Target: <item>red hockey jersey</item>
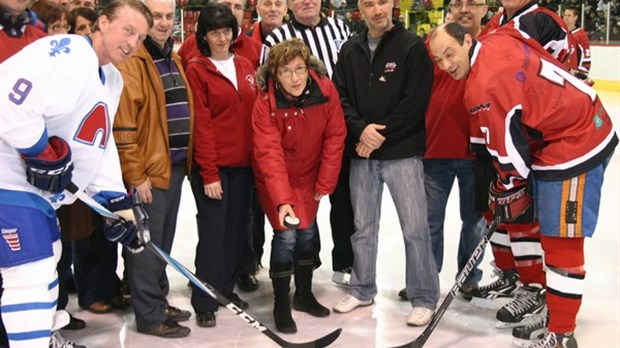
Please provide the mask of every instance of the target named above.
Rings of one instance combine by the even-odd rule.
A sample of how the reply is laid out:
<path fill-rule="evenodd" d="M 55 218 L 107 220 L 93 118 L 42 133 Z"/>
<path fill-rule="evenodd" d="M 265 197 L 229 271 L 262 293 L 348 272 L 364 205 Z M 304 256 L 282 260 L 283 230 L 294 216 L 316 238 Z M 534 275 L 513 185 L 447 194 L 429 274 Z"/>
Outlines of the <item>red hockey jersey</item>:
<path fill-rule="evenodd" d="M 482 37 L 492 32 L 496 29 L 502 26 L 509 25 L 516 29 L 522 34 L 525 39 L 530 38 L 538 43 L 543 47 L 568 70 L 577 68 L 577 46 L 565 23 L 557 14 L 539 5 L 535 2 L 530 2 L 514 14 L 512 18 L 508 19 L 505 13 L 500 13 L 493 17 L 484 27 L 480 35 Z"/>
<path fill-rule="evenodd" d="M 563 180 L 587 171 L 598 165 L 611 155 L 618 141 L 609 116 L 594 90 L 566 71 L 544 50 L 538 45 L 531 45 L 513 30 L 498 30 L 492 35 L 488 35 L 476 43 L 472 51 L 470 72 L 465 89 L 464 102 L 470 113 L 476 118 L 484 135 L 486 147 L 493 157 L 498 176 L 498 187 L 509 189 L 526 185 L 526 179 L 532 171 L 540 180 Z"/>
<path fill-rule="evenodd" d="M 577 69 L 582 73 L 588 75 L 591 65 L 591 56 L 589 39 L 586 32 L 578 27 L 571 31 L 571 35 L 573 36 L 577 50 L 578 61 L 577 65 Z"/>

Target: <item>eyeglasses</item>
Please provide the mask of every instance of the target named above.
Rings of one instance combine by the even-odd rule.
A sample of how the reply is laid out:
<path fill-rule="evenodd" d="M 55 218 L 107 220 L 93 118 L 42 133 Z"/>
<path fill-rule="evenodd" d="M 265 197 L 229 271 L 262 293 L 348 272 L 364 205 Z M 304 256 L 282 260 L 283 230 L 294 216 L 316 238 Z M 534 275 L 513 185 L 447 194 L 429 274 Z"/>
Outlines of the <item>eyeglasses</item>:
<path fill-rule="evenodd" d="M 68 25 L 54 24 L 50 26 L 49 25 L 48 31 L 57 32 L 58 32 L 62 31 L 67 32 L 70 30 L 70 26 Z"/>
<path fill-rule="evenodd" d="M 303 76 L 308 72 L 308 68 L 305 66 L 300 66 L 294 69 L 284 68 L 283 68 L 278 71 L 278 73 L 280 77 L 287 78 L 291 78 L 294 72 L 299 78 Z"/>
<path fill-rule="evenodd" d="M 481 6 L 486 6 L 486 4 L 482 3 L 477 3 L 473 1 L 469 1 L 465 3 L 464 3 L 460 1 L 455 1 L 449 5 L 451 9 L 455 10 L 459 10 L 460 9 L 464 6 L 468 9 L 470 10 Z"/>

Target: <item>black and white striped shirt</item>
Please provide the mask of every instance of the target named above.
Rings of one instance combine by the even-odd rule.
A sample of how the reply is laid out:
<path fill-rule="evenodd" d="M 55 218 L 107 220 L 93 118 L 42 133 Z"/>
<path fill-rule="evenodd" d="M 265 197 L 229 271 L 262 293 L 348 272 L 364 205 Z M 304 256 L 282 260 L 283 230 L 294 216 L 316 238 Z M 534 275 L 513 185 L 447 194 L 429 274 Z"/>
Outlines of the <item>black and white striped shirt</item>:
<path fill-rule="evenodd" d="M 340 49 L 344 43 L 350 36 L 350 30 L 342 20 L 331 18 L 321 17 L 321 21 L 315 27 L 309 27 L 298 22 L 294 18 L 291 22 L 273 30 L 264 41 L 261 57 L 261 65 L 266 62 L 270 48 L 280 42 L 293 38 L 299 38 L 303 40 L 310 49 L 311 53 L 320 59 L 326 66 L 329 76 L 331 77 L 337 61 Z"/>

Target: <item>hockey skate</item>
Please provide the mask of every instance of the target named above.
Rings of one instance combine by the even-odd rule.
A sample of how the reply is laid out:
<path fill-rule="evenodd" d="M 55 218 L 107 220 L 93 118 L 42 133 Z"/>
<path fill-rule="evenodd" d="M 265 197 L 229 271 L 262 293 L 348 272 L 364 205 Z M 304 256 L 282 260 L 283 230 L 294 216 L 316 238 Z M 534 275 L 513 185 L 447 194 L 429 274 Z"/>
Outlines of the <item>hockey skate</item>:
<path fill-rule="evenodd" d="M 548 332 L 540 342 L 534 344 L 527 347 L 528 348 L 579 348 L 573 332 L 569 333 L 559 334 L 561 333 Z"/>
<path fill-rule="evenodd" d="M 516 289 L 519 285 L 519 276 L 515 270 L 510 270 L 502 271 L 496 268 L 493 271 L 492 277 L 499 278 L 491 284 L 479 287 L 471 291 L 470 295 L 471 297 L 470 303 L 477 307 L 489 309 L 498 309 L 510 302 Z"/>
<path fill-rule="evenodd" d="M 531 316 L 531 321 L 527 325 L 513 328 L 512 332 L 513 340 L 513 346 L 521 348 L 528 347 L 542 340 L 547 333 L 548 313 L 546 306 L 545 309 L 539 314 Z"/>
<path fill-rule="evenodd" d="M 497 320 L 496 327 L 497 329 L 510 328 L 520 326 L 525 326 L 533 321 L 533 316 L 541 313 L 546 308 L 546 292 L 545 288 L 538 284 L 530 284 L 532 285 L 522 287 L 517 290 L 515 299 L 501 308 L 496 315 Z"/>
<path fill-rule="evenodd" d="M 52 333 L 50 341 L 49 348 L 86 348 L 86 346 L 76 344 L 66 339 L 61 335 L 59 331 L 52 332 Z"/>

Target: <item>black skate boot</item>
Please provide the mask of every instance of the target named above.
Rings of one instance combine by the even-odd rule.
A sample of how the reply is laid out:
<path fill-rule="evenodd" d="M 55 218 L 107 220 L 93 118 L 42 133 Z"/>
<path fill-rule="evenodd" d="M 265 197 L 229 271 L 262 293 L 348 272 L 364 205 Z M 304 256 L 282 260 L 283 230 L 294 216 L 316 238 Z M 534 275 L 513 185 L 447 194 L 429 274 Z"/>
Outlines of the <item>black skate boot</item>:
<path fill-rule="evenodd" d="M 527 325 L 531 320 L 532 315 L 540 314 L 546 306 L 546 291 L 542 285 L 536 284 L 530 284 L 532 285 L 520 287 L 515 294 L 516 296 L 514 300 L 504 306 L 497 312 L 496 317 L 498 321 L 496 328 L 501 329 Z"/>

